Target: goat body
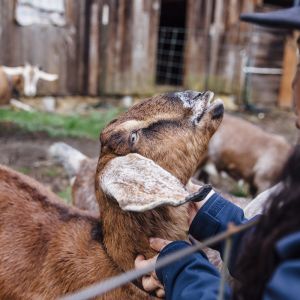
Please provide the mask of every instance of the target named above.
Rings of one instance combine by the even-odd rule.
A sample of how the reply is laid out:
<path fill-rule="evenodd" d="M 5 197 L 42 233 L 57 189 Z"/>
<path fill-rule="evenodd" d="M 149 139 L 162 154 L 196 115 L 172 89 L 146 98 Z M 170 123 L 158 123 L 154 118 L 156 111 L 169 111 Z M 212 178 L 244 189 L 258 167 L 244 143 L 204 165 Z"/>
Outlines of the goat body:
<path fill-rule="evenodd" d="M 214 163 L 218 170 L 223 170 L 227 172 L 236 179 L 244 179 L 252 185 L 253 189 L 262 192 L 271 186 L 277 178 L 291 150 L 291 145 L 280 136 L 268 133 L 256 126 L 239 118 L 225 114 L 224 119 L 219 129 L 214 135 L 209 143 L 208 152 L 208 157 L 210 161 Z"/>
<path fill-rule="evenodd" d="M 113 262 L 102 244 L 102 228 L 97 217 L 64 205 L 59 198 L 34 180 L 3 166 L 0 166 L 0 209 L 1 213 L 0 226 L 0 289 L 0 299 L 55 299 L 63 294 L 70 292 L 104 279 L 119 274 L 122 270 Z M 104 299 L 150 299 L 147 295 L 130 283 L 126 288 L 116 290 Z M 115 222 L 115 239 L 123 239 L 118 235 L 127 229 Z"/>
<path fill-rule="evenodd" d="M 69 177 L 72 188 L 72 203 L 77 207 L 84 210 L 89 210 L 95 212 L 99 211 L 99 207 L 97 201 L 95 193 L 95 182 L 96 168 L 98 159 L 96 158 L 93 159 L 89 158 L 76 149 L 67 144 L 61 142 L 57 142 L 50 147 L 48 151 L 48 156 L 52 159 L 58 163 L 62 164 L 67 173 Z"/>
<path fill-rule="evenodd" d="M 3 67 L 0 66 L 0 105 L 9 103 L 9 100 L 12 98 L 14 89 L 19 90 L 23 89 L 22 88 L 22 81 L 20 76 L 13 76 L 9 77 L 5 72 L 3 68 Z"/>
<path fill-rule="evenodd" d="M 96 196 L 101 209 L 101 224 L 98 216 L 63 205 L 59 198 L 32 179 L 3 166 L 0 169 L 0 299 L 52 299 L 133 268 L 135 258 L 139 253 L 148 258 L 154 256 L 155 252 L 149 246 L 149 237 L 156 236 L 170 240 L 187 239 L 188 223 L 187 205 L 176 207 L 165 205 L 139 212 L 139 205 L 143 205 L 143 197 L 135 197 L 135 211 L 123 210 L 114 187 L 120 184 L 120 188 L 126 187 L 129 191 L 123 194 L 122 205 L 131 202 L 129 181 L 126 186 L 118 176 L 118 163 L 131 155 L 141 160 L 145 159 L 154 168 L 153 181 L 161 171 L 163 181 L 170 177 L 173 181 L 185 185 L 206 150 L 209 139 L 218 127 L 222 119 L 223 107 L 220 103 L 209 105 L 211 93 L 198 93 L 190 91 L 154 97 L 139 103 L 106 127 L 101 134 L 101 152 L 96 172 L 95 181 Z M 97 299 L 153 299 L 141 287 L 139 283 L 125 285 Z M 141 185 L 141 195 L 147 190 L 148 196 L 155 192 L 156 184 L 150 185 L 146 182 L 151 174 L 143 178 L 143 162 L 136 167 L 141 171 L 130 177 L 136 179 L 137 186 Z M 112 170 L 113 165 L 116 169 L 105 178 L 106 170 Z"/>
<path fill-rule="evenodd" d="M 82 161 L 76 177 L 72 186 L 72 201 L 73 205 L 81 209 L 85 210 L 89 210 L 93 212 L 100 212 L 99 206 L 97 202 L 95 191 L 95 184 L 94 180 L 96 172 L 97 159 L 91 159 L 87 158 L 86 160 Z"/>

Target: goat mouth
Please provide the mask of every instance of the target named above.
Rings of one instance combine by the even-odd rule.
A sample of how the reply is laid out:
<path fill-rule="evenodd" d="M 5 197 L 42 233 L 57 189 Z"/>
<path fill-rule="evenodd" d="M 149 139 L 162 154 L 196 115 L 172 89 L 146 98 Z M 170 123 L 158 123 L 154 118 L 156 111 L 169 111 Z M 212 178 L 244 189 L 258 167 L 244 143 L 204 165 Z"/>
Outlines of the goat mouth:
<path fill-rule="evenodd" d="M 200 121 L 207 111 L 210 111 L 212 106 L 214 106 L 214 104 L 212 104 L 212 101 L 214 97 L 214 93 L 210 91 L 206 91 L 205 93 L 200 93 L 193 99 L 197 101 L 197 102 L 194 107 L 193 110 L 196 122 L 199 123 Z"/>
<path fill-rule="evenodd" d="M 221 99 L 217 99 L 209 106 L 208 111 L 211 112 L 212 119 L 219 119 L 223 116 L 224 112 L 224 105 L 222 100 Z"/>
<path fill-rule="evenodd" d="M 203 94 L 205 95 L 202 95 L 201 106 L 199 105 L 197 110 L 193 110 L 196 114 L 194 119 L 196 123 L 199 123 L 203 117 L 206 113 L 210 113 L 212 121 L 213 120 L 218 120 L 222 118 L 224 113 L 224 105 L 222 100 L 221 99 L 217 99 L 213 101 L 214 96 L 213 92 L 208 91 Z"/>

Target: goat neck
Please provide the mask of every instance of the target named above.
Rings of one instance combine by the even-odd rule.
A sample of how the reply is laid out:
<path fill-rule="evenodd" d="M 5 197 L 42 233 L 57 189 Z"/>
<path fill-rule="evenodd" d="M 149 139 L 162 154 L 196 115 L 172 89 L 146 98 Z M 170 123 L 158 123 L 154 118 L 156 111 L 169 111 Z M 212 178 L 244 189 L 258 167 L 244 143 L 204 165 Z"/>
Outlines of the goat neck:
<path fill-rule="evenodd" d="M 149 247 L 149 238 L 155 236 L 170 240 L 187 239 L 188 224 L 187 219 L 188 216 L 186 204 L 180 207 L 168 207 L 170 206 L 160 207 L 149 211 L 138 213 L 134 212 L 122 211 L 120 207 L 105 195 L 99 188 L 96 193 L 101 207 L 101 217 L 103 229 L 103 242 L 107 252 L 118 267 L 125 271 L 133 268 L 135 259 L 138 254 L 142 254 L 147 258 L 153 257 L 156 253 Z"/>
<path fill-rule="evenodd" d="M 96 192 L 98 201 L 101 208 L 101 218 L 103 229 L 103 242 L 107 252 L 118 267 L 125 271 L 133 268 L 135 259 L 138 254 L 141 254 L 148 258 L 153 257 L 156 253 L 149 247 L 149 238 L 155 236 L 170 240 L 187 239 L 188 221 L 187 206 L 185 205 L 178 207 L 164 206 L 144 212 L 134 212 L 124 211 L 119 207 L 118 203 L 108 197 L 99 187 L 97 180 L 100 176 L 96 176 Z M 114 155 L 104 155 L 99 161 L 97 171 L 98 174 L 104 167 L 108 161 L 115 157 Z"/>

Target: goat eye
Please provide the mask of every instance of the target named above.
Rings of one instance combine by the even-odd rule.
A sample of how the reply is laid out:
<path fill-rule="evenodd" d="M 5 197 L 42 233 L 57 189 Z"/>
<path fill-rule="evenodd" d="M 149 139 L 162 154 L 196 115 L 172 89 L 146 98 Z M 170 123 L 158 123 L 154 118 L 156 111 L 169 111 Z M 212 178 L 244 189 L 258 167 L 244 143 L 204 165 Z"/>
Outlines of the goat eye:
<path fill-rule="evenodd" d="M 133 144 L 137 141 L 138 137 L 138 135 L 136 131 L 134 132 L 132 132 L 130 136 L 130 140 L 131 144 Z"/>

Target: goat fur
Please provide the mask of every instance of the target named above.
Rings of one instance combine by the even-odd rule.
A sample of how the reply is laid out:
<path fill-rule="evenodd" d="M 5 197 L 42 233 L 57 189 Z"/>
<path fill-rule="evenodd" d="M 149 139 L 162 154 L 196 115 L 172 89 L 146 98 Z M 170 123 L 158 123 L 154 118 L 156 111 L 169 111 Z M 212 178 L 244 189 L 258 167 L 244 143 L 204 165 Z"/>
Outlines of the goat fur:
<path fill-rule="evenodd" d="M 9 103 L 9 101 L 13 96 L 13 94 L 14 90 L 21 91 L 23 88 L 23 82 L 22 77 L 18 75 L 12 76 L 11 77 L 7 75 L 4 71 L 4 70 L 0 65 L 0 105 L 7 104 Z"/>
<path fill-rule="evenodd" d="M 188 221 L 187 204 L 179 207 L 163 206 L 144 212 L 139 213 L 121 210 L 116 201 L 103 193 L 99 180 L 106 164 L 116 157 L 124 156 L 131 152 L 139 153 L 155 162 L 185 184 L 194 171 L 204 152 L 210 138 L 221 122 L 223 111 L 220 106 L 207 109 L 205 114 L 201 115 L 200 124 L 194 125 L 197 120 L 191 122 L 191 117 L 202 112 L 183 105 L 176 95 L 164 95 L 151 98 L 140 103 L 108 125 L 101 134 L 101 152 L 95 177 L 96 195 L 102 210 L 100 223 L 99 216 L 70 207 L 62 203 L 59 198 L 34 180 L 4 166 L 0 168 L 0 299 L 52 299 L 128 270 L 134 267 L 134 260 L 137 254 L 142 254 L 147 258 L 154 256 L 155 252 L 150 248 L 148 240 L 152 235 L 171 240 L 187 239 Z M 132 283 L 97 298 L 106 300 L 115 299 L 149 299 L 153 298 L 141 289 L 140 283 Z M 128 138 L 133 130 L 142 130 L 146 136 L 146 140 L 141 136 L 137 144 L 132 144 Z M 208 103 L 207 94 L 189 92 L 191 103 L 197 97 Z M 156 144 L 161 138 L 165 143 Z"/>
<path fill-rule="evenodd" d="M 252 188 L 253 194 L 260 193 L 269 188 L 273 185 L 279 175 L 284 164 L 290 153 L 292 146 L 281 136 L 269 133 L 250 123 L 240 118 L 225 114 L 223 121 L 219 129 L 212 138 L 209 144 L 207 157 L 216 167 L 220 171 L 225 171 L 236 179 L 243 179 L 250 183 Z"/>

